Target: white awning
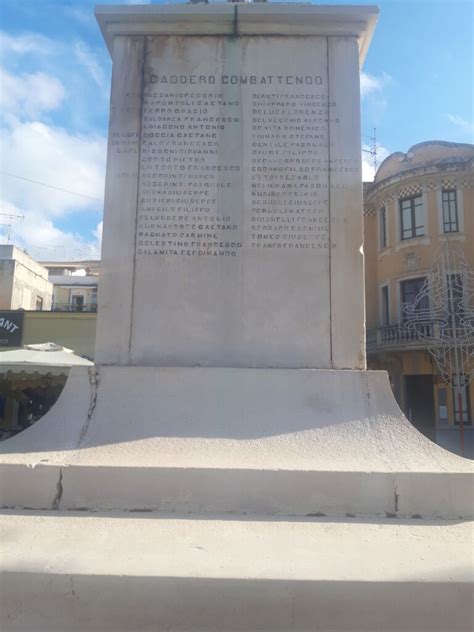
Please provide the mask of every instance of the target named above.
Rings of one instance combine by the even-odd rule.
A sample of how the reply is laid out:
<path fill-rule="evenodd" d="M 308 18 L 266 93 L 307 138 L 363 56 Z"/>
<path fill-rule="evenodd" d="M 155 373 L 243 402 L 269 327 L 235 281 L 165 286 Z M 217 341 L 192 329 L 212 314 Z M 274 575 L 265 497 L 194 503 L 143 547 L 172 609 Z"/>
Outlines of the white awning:
<path fill-rule="evenodd" d="M 72 350 L 49 342 L 35 345 L 27 345 L 21 349 L 0 352 L 0 374 L 25 372 L 28 373 L 50 374 L 57 375 L 62 373 L 66 373 L 69 368 L 73 366 L 93 366 L 94 363 L 80 356 L 74 354 Z"/>

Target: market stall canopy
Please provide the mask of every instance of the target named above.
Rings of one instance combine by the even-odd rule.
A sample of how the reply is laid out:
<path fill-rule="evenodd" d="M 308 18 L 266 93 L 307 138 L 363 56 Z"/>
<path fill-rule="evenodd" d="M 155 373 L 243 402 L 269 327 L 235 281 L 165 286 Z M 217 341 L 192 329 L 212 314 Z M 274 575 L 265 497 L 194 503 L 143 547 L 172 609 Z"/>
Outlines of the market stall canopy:
<path fill-rule="evenodd" d="M 51 342 L 26 345 L 21 349 L 0 352 L 0 374 L 25 372 L 30 373 L 49 374 L 54 375 L 65 374 L 70 367 L 75 366 L 92 366 L 93 362 L 75 354 L 72 350 L 61 346 Z"/>

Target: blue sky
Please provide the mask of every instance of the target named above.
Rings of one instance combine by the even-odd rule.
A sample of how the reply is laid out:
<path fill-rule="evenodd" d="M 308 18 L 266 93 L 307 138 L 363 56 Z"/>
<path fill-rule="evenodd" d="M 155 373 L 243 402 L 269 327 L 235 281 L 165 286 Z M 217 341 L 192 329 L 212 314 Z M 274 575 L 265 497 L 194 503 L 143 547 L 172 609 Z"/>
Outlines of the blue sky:
<path fill-rule="evenodd" d="M 11 239 L 39 259 L 99 257 L 111 63 L 93 14 L 94 3 L 90 0 L 0 0 L 0 48 L 1 58 L 0 97 L 1 171 L 12 175 L 0 175 L 1 212 L 25 217 L 11 220 Z M 393 151 L 407 151 L 413 144 L 432 139 L 472 143 L 474 139 L 473 110 L 473 42 L 474 0 L 380 0 L 381 15 L 362 74 L 362 141 L 367 147 L 376 126 L 380 160 Z M 75 195 L 29 182 L 12 176 L 18 176 L 81 194 Z M 370 179 L 369 155 L 365 154 L 364 177 Z M 0 242 L 4 242 L 9 228 L 0 225 Z M 8 218 L 0 214 L 0 224 L 8 223 Z M 102 0 L 101 4 L 126 4 Z M 342 4 L 329 0 L 323 4 Z M 361 4 L 348 0 L 343 4 Z"/>

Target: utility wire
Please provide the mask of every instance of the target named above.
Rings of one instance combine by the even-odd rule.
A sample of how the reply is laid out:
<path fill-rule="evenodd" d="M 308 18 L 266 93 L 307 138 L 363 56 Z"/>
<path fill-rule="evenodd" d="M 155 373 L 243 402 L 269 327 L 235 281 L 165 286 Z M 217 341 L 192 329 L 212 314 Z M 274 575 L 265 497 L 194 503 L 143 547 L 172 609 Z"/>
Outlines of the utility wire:
<path fill-rule="evenodd" d="M 104 201 L 101 199 L 97 198 L 84 194 L 65 189 L 41 182 L 9 173 L 0 170 L 0 174 L 15 178 L 45 187 L 60 191 L 92 200 L 100 202 Z"/>

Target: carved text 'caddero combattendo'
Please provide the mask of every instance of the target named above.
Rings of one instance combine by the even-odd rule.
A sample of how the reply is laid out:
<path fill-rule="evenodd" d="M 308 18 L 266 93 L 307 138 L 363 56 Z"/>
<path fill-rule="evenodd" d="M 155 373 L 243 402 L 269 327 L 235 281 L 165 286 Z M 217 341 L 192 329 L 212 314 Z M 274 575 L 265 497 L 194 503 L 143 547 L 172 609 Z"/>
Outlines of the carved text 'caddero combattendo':
<path fill-rule="evenodd" d="M 181 75 L 173 74 L 169 75 L 163 74 L 164 75 L 150 74 L 149 83 L 154 84 L 208 85 L 215 85 L 219 83 L 223 85 L 229 84 L 234 85 L 240 84 L 261 85 L 322 85 L 323 81 L 323 77 L 316 75 L 224 75 L 219 76 L 215 75 Z"/>

